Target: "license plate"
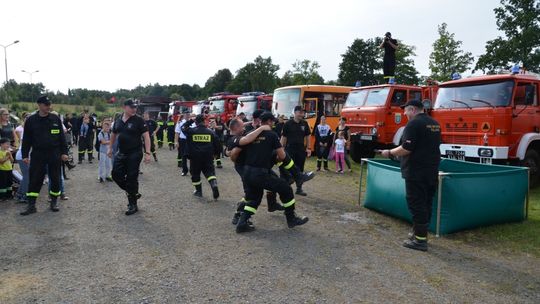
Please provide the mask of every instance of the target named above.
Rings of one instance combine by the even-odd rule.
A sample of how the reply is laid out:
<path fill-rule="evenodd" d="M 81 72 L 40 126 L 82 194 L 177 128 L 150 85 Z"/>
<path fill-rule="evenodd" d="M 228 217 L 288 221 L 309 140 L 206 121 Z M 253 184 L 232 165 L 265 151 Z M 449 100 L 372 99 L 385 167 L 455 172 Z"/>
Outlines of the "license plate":
<path fill-rule="evenodd" d="M 361 135 L 360 138 L 362 140 L 372 140 L 372 136 L 366 135 Z"/>
<path fill-rule="evenodd" d="M 459 150 L 446 150 L 446 156 L 456 158 L 464 158 L 465 156 L 465 151 Z"/>

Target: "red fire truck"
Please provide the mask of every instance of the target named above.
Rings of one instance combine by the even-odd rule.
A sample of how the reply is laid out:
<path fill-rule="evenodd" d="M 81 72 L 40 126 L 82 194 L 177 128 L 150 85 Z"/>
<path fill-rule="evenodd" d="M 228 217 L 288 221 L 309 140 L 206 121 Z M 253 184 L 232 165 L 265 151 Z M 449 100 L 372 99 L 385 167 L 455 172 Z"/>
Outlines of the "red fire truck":
<path fill-rule="evenodd" d="M 236 115 L 243 113 L 245 114 L 247 119 L 250 120 L 252 119 L 252 115 L 254 111 L 260 109 L 268 111 L 272 111 L 272 102 L 273 94 L 266 94 L 263 92 L 250 92 L 248 93 L 243 93 L 241 97 L 238 97 L 238 105 L 236 109 Z"/>
<path fill-rule="evenodd" d="M 431 99 L 436 90 L 434 86 L 426 87 L 422 87 L 410 85 L 390 84 L 359 87 L 352 90 L 349 94 L 340 115 L 346 118 L 351 133 L 350 144 L 351 158 L 356 162 L 360 162 L 362 158 L 368 157 L 374 157 L 374 149 L 382 149 L 397 146 L 408 118 L 403 114 L 403 110 L 400 106 L 413 99 Z"/>
<path fill-rule="evenodd" d="M 197 105 L 197 101 L 174 101 L 169 104 L 169 110 L 168 114 L 173 116 L 175 123 L 178 121 L 180 114 L 191 113 L 192 113 L 192 108 L 196 103 Z"/>
<path fill-rule="evenodd" d="M 213 96 L 208 98 L 208 118 L 214 118 L 217 116 L 221 116 L 222 122 L 226 124 L 228 123 L 228 121 L 236 115 L 237 102 L 237 98 L 242 95 L 235 95 L 224 92 L 220 93 L 215 93 Z"/>
<path fill-rule="evenodd" d="M 492 163 L 522 165 L 530 168 L 531 185 L 538 185 L 540 174 L 540 109 L 539 98 L 540 76 L 517 73 L 513 74 L 481 76 L 446 82 L 440 84 L 435 103 L 431 115 L 441 124 L 442 138 L 441 152 L 443 157 L 485 163 Z"/>

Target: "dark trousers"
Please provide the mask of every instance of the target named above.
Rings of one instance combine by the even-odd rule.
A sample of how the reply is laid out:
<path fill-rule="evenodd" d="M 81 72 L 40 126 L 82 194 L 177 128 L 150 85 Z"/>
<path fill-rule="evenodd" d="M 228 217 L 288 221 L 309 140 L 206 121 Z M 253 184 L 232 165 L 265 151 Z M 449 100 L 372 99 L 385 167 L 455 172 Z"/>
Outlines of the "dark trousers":
<path fill-rule="evenodd" d="M 179 169 L 180 167 L 182 168 L 182 172 L 185 173 L 189 172 L 188 166 L 187 163 L 187 141 L 188 140 L 179 138 L 178 152 L 177 163 L 178 161 L 178 165 Z"/>
<path fill-rule="evenodd" d="M 112 171 L 112 178 L 122 190 L 126 191 L 129 195 L 133 196 L 139 193 L 139 182 L 138 184 L 139 169 L 140 165 L 143 155 L 142 151 L 136 151 L 128 153 L 123 153 L 119 152 L 115 155 L 113 168 Z"/>
<path fill-rule="evenodd" d="M 190 171 L 192 183 L 195 187 L 201 185 L 201 180 L 200 176 L 202 172 L 209 182 L 212 180 L 216 179 L 214 166 L 212 157 L 210 156 L 195 157 L 191 154 L 190 165 Z"/>
<path fill-rule="evenodd" d="M 300 145 L 301 146 L 287 146 L 286 151 L 294 162 L 294 163 L 301 172 L 304 172 L 304 168 L 305 162 L 307 156 L 304 147 Z"/>
<path fill-rule="evenodd" d="M 59 150 L 49 151 L 43 151 L 33 150 L 30 157 L 29 176 L 29 180 L 27 198 L 35 200 L 39 195 L 45 175 L 48 173 L 50 189 L 49 194 L 53 199 L 61 195 L 61 154 Z"/>
<path fill-rule="evenodd" d="M 157 143 L 158 143 L 158 147 L 162 147 L 163 143 L 163 140 L 164 134 L 162 130 L 160 132 L 159 129 L 156 133 Z"/>
<path fill-rule="evenodd" d="M 13 195 L 13 191 L 12 187 L 13 181 L 12 174 L 12 170 L 0 170 L 0 198 L 11 198 Z"/>
<path fill-rule="evenodd" d="M 416 236 L 423 237 L 427 236 L 427 232 L 431 217 L 433 197 L 437 188 L 437 181 L 424 181 L 405 179 L 406 191 L 406 197 L 408 208 L 412 216 L 413 222 L 413 229 Z"/>
<path fill-rule="evenodd" d="M 167 130 L 167 140 L 169 147 L 174 147 L 174 138 L 175 134 L 174 129 L 172 130 Z"/>
<path fill-rule="evenodd" d="M 265 190 L 280 194 L 279 195 L 284 208 L 291 210 L 294 209 L 295 202 L 294 197 L 293 190 L 287 182 L 271 172 L 271 169 L 260 168 L 248 166 L 244 166 L 243 174 L 247 188 L 246 190 L 246 200 L 247 202 L 243 210 L 254 214 L 261 202 Z"/>
<path fill-rule="evenodd" d="M 93 146 L 92 144 L 93 140 L 92 136 L 86 135 L 88 136 L 80 136 L 79 139 L 78 151 L 79 155 L 79 161 L 80 161 L 84 160 L 86 152 L 88 155 L 88 159 L 90 162 L 93 158 Z"/>
<path fill-rule="evenodd" d="M 72 136 L 73 144 L 76 145 L 78 144 L 78 138 L 79 130 L 77 130 L 73 129 L 72 132 Z"/>
<path fill-rule="evenodd" d="M 321 169 L 321 161 L 323 164 L 325 169 L 328 169 L 328 157 L 331 146 L 328 144 L 326 147 L 322 146 L 319 143 L 317 151 L 317 168 Z"/>
<path fill-rule="evenodd" d="M 150 136 L 150 151 L 154 157 L 155 159 L 156 157 L 156 152 L 155 145 L 155 141 L 153 136 Z"/>
<path fill-rule="evenodd" d="M 395 76 L 395 72 L 396 64 L 395 58 L 387 56 L 386 55 L 383 59 L 383 71 L 384 77 L 393 77 Z"/>

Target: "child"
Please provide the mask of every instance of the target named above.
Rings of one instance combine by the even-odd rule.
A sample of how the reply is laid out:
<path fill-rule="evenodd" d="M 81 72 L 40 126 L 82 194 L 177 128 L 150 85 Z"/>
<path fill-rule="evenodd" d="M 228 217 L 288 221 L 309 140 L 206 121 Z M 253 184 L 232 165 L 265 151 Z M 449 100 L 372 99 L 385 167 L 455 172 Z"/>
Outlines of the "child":
<path fill-rule="evenodd" d="M 100 143 L 99 150 L 99 163 L 98 167 L 99 181 L 101 183 L 105 180 L 112 181 L 111 175 L 112 165 L 112 160 L 107 155 L 107 151 L 110 144 L 111 133 L 110 132 L 110 123 L 107 121 L 103 122 L 101 131 L 98 134 L 98 139 Z"/>
<path fill-rule="evenodd" d="M 335 157 L 334 155 L 336 162 L 336 172 L 344 174 L 343 173 L 345 162 L 344 158 L 345 152 L 345 147 L 347 142 L 345 138 L 344 137 L 344 131 L 339 131 L 338 136 L 338 137 L 335 141 Z"/>
<path fill-rule="evenodd" d="M 12 167 L 13 158 L 10 147 L 11 146 L 9 138 L 1 138 L 0 141 L 0 199 L 5 200 L 12 198 L 12 173 L 13 165 Z"/>

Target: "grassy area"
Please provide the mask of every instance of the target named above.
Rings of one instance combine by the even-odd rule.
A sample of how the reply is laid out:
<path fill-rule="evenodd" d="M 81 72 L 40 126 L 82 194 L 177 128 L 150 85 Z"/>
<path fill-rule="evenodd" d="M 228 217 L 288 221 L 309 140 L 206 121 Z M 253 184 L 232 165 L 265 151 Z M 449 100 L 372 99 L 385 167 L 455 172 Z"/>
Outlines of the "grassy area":
<path fill-rule="evenodd" d="M 528 219 L 520 223 L 515 223 L 490 226 L 457 233 L 447 236 L 456 241 L 465 243 L 469 245 L 491 248 L 501 253 L 518 253 L 540 257 L 540 187 L 530 190 L 528 215 Z M 360 165 L 353 162 L 353 174 L 336 175 L 335 182 L 343 185 L 350 186 L 351 191 L 358 192 L 359 175 Z M 316 170 L 316 158 L 312 157 L 306 163 L 306 170 Z M 335 164 L 332 160 L 329 164 L 329 168 L 335 171 Z M 365 179 L 364 177 L 362 189 L 365 191 Z M 366 169 L 364 166 L 364 175 Z M 358 202 L 350 202 L 355 204 Z"/>

